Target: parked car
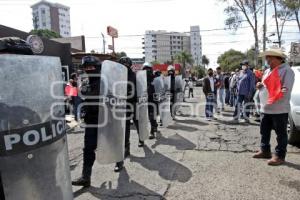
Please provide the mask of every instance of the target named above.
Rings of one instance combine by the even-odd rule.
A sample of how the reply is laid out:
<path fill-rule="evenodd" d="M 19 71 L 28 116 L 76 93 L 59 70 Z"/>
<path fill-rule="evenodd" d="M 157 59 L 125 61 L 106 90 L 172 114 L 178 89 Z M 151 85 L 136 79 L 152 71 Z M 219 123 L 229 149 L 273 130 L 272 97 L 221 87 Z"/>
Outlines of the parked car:
<path fill-rule="evenodd" d="M 196 80 L 196 86 L 198 87 L 202 87 L 203 85 L 203 78 Z"/>
<path fill-rule="evenodd" d="M 291 106 L 291 110 L 289 116 L 289 143 L 292 144 L 300 145 L 300 66 L 299 66 L 292 67 L 292 68 L 295 74 L 295 80 L 291 96 L 291 102 L 290 100 Z"/>

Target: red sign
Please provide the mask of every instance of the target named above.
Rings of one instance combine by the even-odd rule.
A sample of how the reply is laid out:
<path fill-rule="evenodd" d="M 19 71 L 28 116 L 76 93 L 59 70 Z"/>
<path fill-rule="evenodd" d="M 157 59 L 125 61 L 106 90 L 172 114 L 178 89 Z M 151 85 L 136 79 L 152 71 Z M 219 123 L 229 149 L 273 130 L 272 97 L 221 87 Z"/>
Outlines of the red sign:
<path fill-rule="evenodd" d="M 112 37 L 117 38 L 118 38 L 118 30 L 110 26 L 108 26 L 107 29 L 107 34 Z"/>

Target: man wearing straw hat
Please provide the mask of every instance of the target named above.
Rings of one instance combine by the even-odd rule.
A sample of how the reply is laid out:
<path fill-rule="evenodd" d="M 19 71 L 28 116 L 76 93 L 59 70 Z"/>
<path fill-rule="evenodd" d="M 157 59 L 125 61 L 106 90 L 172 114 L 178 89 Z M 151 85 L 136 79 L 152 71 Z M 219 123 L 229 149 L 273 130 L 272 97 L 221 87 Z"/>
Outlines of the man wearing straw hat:
<path fill-rule="evenodd" d="M 252 158 L 271 158 L 268 162 L 269 165 L 282 165 L 285 161 L 287 146 L 287 141 L 288 139 L 287 132 L 288 114 L 290 110 L 290 101 L 291 93 L 294 82 L 294 73 L 288 64 L 285 62 L 286 56 L 280 49 L 271 49 L 262 53 L 261 56 L 265 57 L 267 63 L 270 67 L 264 73 L 262 81 L 257 83 L 257 87 L 259 90 L 261 118 L 260 130 L 261 136 L 261 149 Z M 271 132 L 273 128 L 277 136 L 277 145 L 275 148 L 275 153 L 272 157 L 270 143 Z"/>

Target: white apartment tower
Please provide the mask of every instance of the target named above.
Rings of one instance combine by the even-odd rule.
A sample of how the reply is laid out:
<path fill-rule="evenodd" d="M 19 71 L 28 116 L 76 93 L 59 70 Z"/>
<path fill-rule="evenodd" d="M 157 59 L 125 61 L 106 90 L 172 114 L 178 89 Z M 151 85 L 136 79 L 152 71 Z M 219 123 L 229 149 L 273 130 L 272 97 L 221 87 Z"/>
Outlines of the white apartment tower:
<path fill-rule="evenodd" d="M 33 19 L 33 23 L 34 29 L 46 29 L 54 31 L 58 33 L 63 37 L 70 37 L 71 35 L 70 18 L 70 7 L 62 5 L 62 4 L 48 2 L 48 1 L 43 0 L 31 6 L 32 10 Z"/>
<path fill-rule="evenodd" d="M 196 66 L 202 65 L 202 42 L 200 33 L 200 29 L 199 26 L 191 26 L 190 29 L 190 35 L 191 49 L 191 53 L 193 57 Z"/>
<path fill-rule="evenodd" d="M 189 35 L 185 33 L 171 32 L 169 32 L 160 30 L 158 31 L 146 31 L 143 44 L 144 44 L 144 48 L 145 60 L 147 62 L 157 61 L 163 63 L 168 61 L 172 61 L 175 59 L 175 55 L 182 51 L 185 51 L 190 52 L 190 39 Z"/>
<path fill-rule="evenodd" d="M 160 30 L 158 31 L 149 30 L 145 32 L 144 40 L 143 43 L 144 47 L 145 61 L 148 62 L 157 61 L 161 63 L 174 60 L 176 55 L 177 54 L 183 51 L 185 51 L 191 54 L 194 60 L 196 65 L 200 65 L 202 62 L 202 44 L 201 39 L 200 30 L 199 26 L 192 26 L 189 35 L 188 33 L 170 32 Z"/>

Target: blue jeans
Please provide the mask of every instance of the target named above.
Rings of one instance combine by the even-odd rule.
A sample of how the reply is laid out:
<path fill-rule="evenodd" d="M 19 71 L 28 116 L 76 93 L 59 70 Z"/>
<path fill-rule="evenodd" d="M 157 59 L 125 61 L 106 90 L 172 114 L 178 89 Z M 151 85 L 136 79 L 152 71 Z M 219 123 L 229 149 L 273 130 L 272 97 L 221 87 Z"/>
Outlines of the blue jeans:
<path fill-rule="evenodd" d="M 230 90 L 229 89 L 225 89 L 225 102 L 228 106 L 230 103 Z"/>
<path fill-rule="evenodd" d="M 246 119 L 249 119 L 250 112 L 250 108 L 251 106 L 249 105 L 250 99 L 245 95 L 238 95 L 237 100 L 237 104 L 236 102 L 234 115 L 233 117 L 238 120 L 241 113 L 242 110 L 243 117 Z"/>
<path fill-rule="evenodd" d="M 217 103 L 218 109 L 223 109 L 224 107 L 225 101 L 224 103 L 225 99 L 225 89 L 218 89 L 217 92 Z"/>
<path fill-rule="evenodd" d="M 215 96 L 214 94 L 210 94 L 206 96 L 206 101 L 205 112 L 206 118 L 212 118 L 213 116 L 213 110 L 215 103 Z"/>
<path fill-rule="evenodd" d="M 288 117 L 288 113 L 280 114 L 267 114 L 261 113 L 261 123 L 260 127 L 261 139 L 261 150 L 265 152 L 270 152 L 271 150 L 270 142 L 271 134 L 272 129 L 274 129 L 277 136 L 277 144 L 278 144 L 275 149 L 276 154 L 279 158 L 284 159 L 286 155 L 288 140 L 287 129 Z"/>

